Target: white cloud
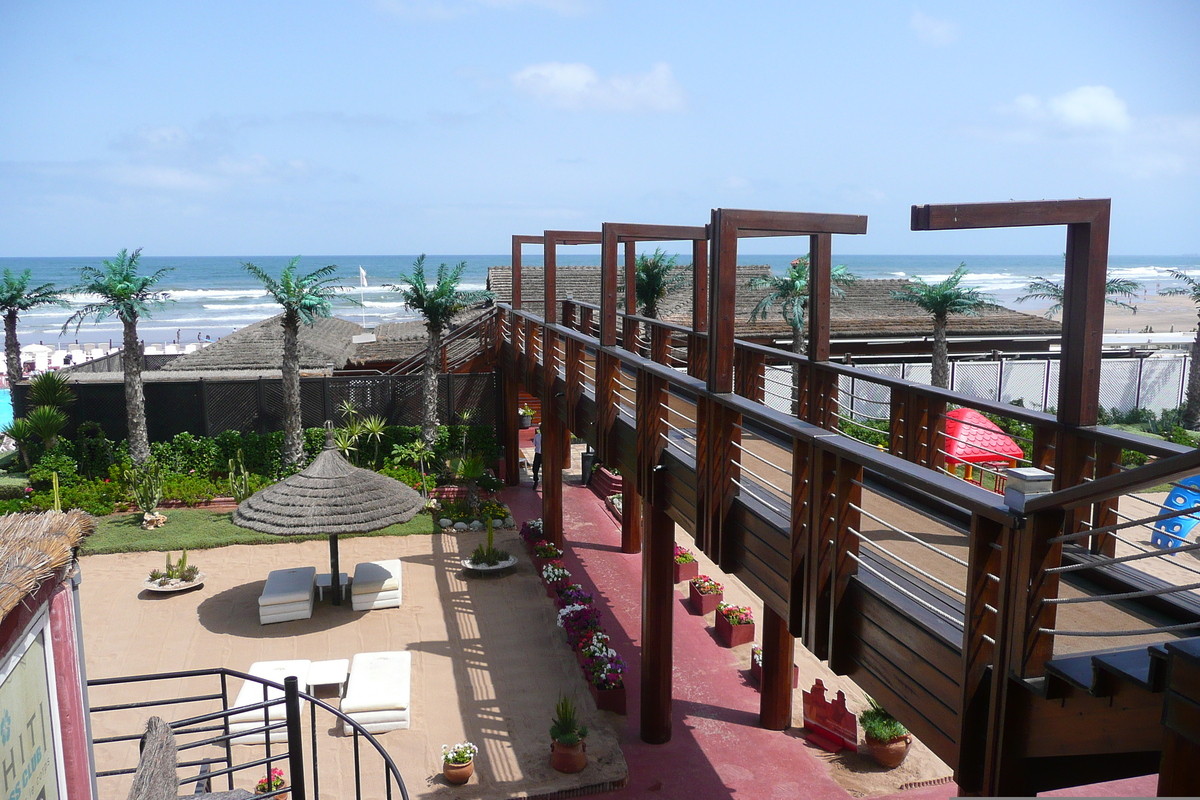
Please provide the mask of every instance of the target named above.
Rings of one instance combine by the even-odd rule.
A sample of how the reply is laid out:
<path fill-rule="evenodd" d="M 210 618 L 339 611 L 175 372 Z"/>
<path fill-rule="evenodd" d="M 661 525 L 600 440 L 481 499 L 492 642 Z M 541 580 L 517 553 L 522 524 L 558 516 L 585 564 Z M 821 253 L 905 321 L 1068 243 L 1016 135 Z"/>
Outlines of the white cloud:
<path fill-rule="evenodd" d="M 953 22 L 930 16 L 916 9 L 910 19 L 910 26 L 915 32 L 919 40 L 927 44 L 938 46 L 946 46 L 956 41 L 959 37 L 958 26 Z"/>
<path fill-rule="evenodd" d="M 1126 103 L 1108 86 L 1082 86 L 1044 101 L 1035 95 L 1026 94 L 1016 97 L 1010 108 L 1021 116 L 1035 123 L 1044 124 L 1048 123 L 1067 131 L 1087 133 L 1123 133 L 1130 129 L 1132 122 Z"/>
<path fill-rule="evenodd" d="M 588 8 L 588 0 L 375 0 L 376 8 L 389 15 L 407 19 L 448 20 L 460 18 L 485 9 L 509 10 L 524 7 L 534 7 L 554 12 L 566 16 L 572 16 L 584 13 Z"/>
<path fill-rule="evenodd" d="M 516 89 L 557 107 L 574 110 L 599 110 L 624 112 L 643 111 L 675 112 L 684 110 L 686 104 L 685 92 L 674 78 L 670 66 L 665 63 L 657 63 L 646 73 L 627 75 L 616 75 L 603 78 L 588 64 L 547 62 L 528 66 L 512 75 L 511 80 Z"/>

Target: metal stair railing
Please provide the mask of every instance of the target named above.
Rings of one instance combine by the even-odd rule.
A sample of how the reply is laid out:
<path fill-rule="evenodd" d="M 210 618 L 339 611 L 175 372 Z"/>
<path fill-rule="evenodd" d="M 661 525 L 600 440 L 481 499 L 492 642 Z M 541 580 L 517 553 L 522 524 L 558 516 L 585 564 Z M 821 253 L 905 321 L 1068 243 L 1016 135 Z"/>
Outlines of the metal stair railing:
<path fill-rule="evenodd" d="M 311 797 L 320 797 L 320 752 L 317 719 L 318 708 L 334 716 L 337 724 L 352 729 L 355 798 L 364 797 L 361 743 L 364 739 L 381 758 L 384 798 L 393 799 L 393 782 L 403 800 L 409 797 L 404 781 L 391 757 L 379 742 L 358 723 L 337 709 L 309 694 L 299 691 L 295 677 L 289 677 L 281 684 L 224 667 L 88 680 L 88 688 L 212 677 L 219 678 L 221 691 L 90 707 L 89 714 L 137 711 L 148 708 L 220 702 L 220 710 L 202 713 L 167 722 L 175 735 L 216 734 L 197 740 L 190 740 L 177 744 L 180 752 L 215 746 L 223 755 L 179 761 L 177 768 L 200 767 L 199 775 L 180 779 L 179 784 L 211 785 L 211 780 L 225 776 L 229 790 L 234 789 L 234 775 L 245 770 L 256 770 L 256 774 L 269 774 L 273 764 L 285 761 L 289 763 L 290 783 L 287 787 L 261 796 L 270 798 L 289 791 L 294 800 L 307 800 L 311 784 Z M 261 684 L 263 692 L 263 702 L 230 708 L 227 679 L 231 677 Z M 265 756 L 241 762 L 235 759 L 233 747 L 237 740 L 261 734 L 264 738 Z M 301 724 L 301 700 L 310 703 L 311 769 L 306 771 Z M 231 733 L 229 717 L 258 710 L 263 711 L 263 725 Z M 142 732 L 94 738 L 93 747 L 141 740 Z M 97 771 L 97 780 L 136 773 L 137 766 Z M 286 731 L 287 748 L 281 752 L 272 752 L 272 732 Z M 270 708 L 281 705 L 285 707 L 285 720 L 272 720 Z M 268 696 L 271 688 L 283 693 L 273 700 Z"/>

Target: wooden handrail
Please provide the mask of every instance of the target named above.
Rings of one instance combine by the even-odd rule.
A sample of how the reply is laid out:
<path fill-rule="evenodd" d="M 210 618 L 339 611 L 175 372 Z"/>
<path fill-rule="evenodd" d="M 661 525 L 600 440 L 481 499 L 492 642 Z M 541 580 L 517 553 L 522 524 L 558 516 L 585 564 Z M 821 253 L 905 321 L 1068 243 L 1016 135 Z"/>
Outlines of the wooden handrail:
<path fill-rule="evenodd" d="M 1193 474 L 1200 469 L 1200 447 L 1126 472 L 1116 474 L 1047 494 L 1038 496 L 1026 503 L 1026 513 L 1031 514 L 1051 508 L 1074 509 L 1109 498 L 1166 482 L 1174 478 Z"/>

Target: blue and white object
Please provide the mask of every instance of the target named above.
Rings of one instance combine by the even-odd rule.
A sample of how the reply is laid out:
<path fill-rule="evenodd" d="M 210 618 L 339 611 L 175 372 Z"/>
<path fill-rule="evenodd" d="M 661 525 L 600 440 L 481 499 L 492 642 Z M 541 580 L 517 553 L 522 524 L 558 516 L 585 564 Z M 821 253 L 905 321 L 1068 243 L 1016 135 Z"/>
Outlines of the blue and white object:
<path fill-rule="evenodd" d="M 1196 515 L 1185 515 L 1159 520 L 1154 525 L 1154 531 L 1151 537 L 1151 544 L 1165 550 L 1169 550 L 1180 547 L 1185 544 L 1188 536 L 1200 521 L 1200 512 Z M 1163 513 L 1178 511 L 1188 508 L 1200 508 L 1200 474 L 1182 479 L 1170 492 L 1162 508 Z"/>

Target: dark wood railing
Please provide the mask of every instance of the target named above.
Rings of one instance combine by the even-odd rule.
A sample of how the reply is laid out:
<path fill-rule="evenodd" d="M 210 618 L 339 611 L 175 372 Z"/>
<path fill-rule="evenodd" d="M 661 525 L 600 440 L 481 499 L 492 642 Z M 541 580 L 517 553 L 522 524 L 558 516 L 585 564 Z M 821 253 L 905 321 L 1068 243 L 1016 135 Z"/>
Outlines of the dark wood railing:
<path fill-rule="evenodd" d="M 1004 785 L 1005 723 L 1022 701 L 1025 682 L 1041 678 L 1054 652 L 1059 575 L 1047 571 L 1063 563 L 1063 544 L 1054 538 L 1112 526 L 1123 493 L 1170 481 L 1200 468 L 1200 456 L 1188 449 L 1097 426 L 1070 426 L 1045 413 L 990 401 L 741 341 L 734 342 L 734 392 L 711 392 L 702 377 L 707 334 L 650 318 L 621 314 L 620 341 L 605 348 L 596 335 L 599 307 L 563 300 L 559 324 L 548 324 L 535 315 L 501 305 L 499 355 L 502 372 L 543 397 L 555 397 L 561 423 L 596 447 L 600 461 L 618 466 L 646 503 L 646 521 L 659 517 L 681 525 L 722 569 L 741 578 L 765 603 L 768 627 L 777 619 L 814 654 L 849 674 L 953 767 L 964 790 L 994 790 Z M 946 469 L 944 422 L 950 407 L 967 407 L 1032 429 L 1024 448 L 1029 464 L 1055 472 L 1055 492 L 1031 501 L 1024 514 L 1012 511 L 1000 495 L 959 478 Z M 863 534 L 863 492 L 879 492 L 881 486 L 901 487 L 908 502 L 932 515 L 959 516 L 969 555 L 961 560 L 960 599 L 910 571 L 893 569 Z M 843 434 L 855 418 L 840 405 L 841 384 L 873 385 L 886 449 Z M 768 405 L 768 367 L 783 367 L 795 389 L 790 414 Z M 791 658 L 791 643 L 764 636 L 765 659 Z M 551 501 L 546 509 L 546 535 L 562 544 L 561 523 Z M 640 530 L 631 520 L 623 529 L 623 547 L 632 553 L 640 549 Z M 1102 531 L 1089 542 L 1092 553 L 1111 555 L 1116 541 Z M 1128 471 L 1118 462 L 1127 450 L 1158 460 Z M 626 520 L 641 519 L 636 507 L 626 507 Z"/>

